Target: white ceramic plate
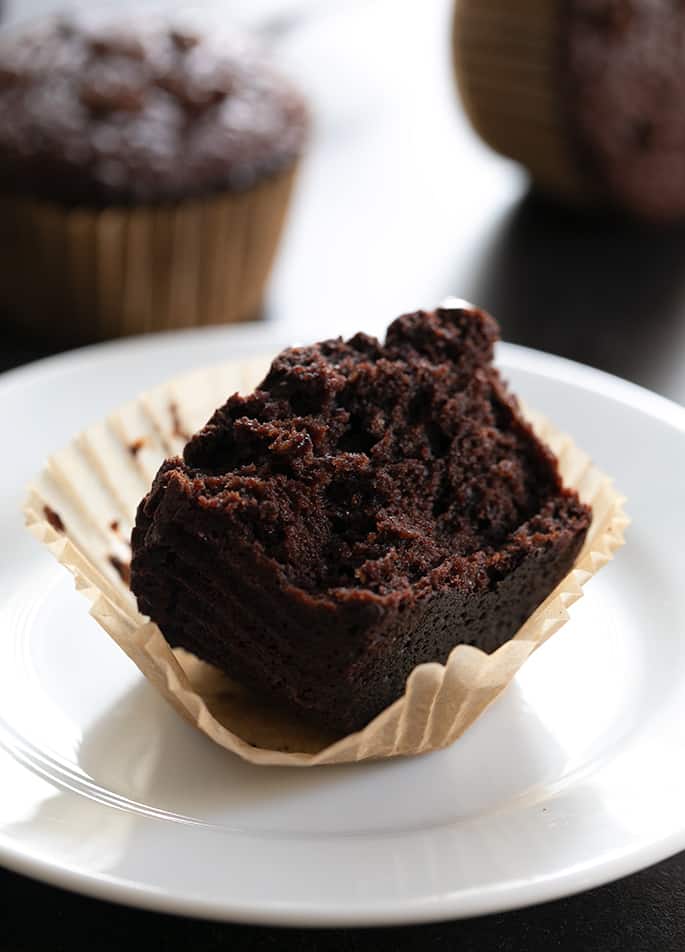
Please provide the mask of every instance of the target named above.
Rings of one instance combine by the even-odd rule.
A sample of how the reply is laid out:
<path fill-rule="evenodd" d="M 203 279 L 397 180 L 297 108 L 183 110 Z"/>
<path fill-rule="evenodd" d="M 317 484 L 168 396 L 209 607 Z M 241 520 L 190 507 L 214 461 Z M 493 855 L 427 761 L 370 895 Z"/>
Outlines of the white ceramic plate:
<path fill-rule="evenodd" d="M 629 873 L 685 847 L 685 611 L 683 607 L 685 414 L 680 408 L 632 385 L 560 359 L 504 345 L 498 358 L 517 392 L 573 434 L 628 495 L 633 524 L 618 558 L 590 582 L 568 625 L 533 657 L 507 692 L 454 747 L 419 759 L 307 770 L 251 767 L 235 759 L 181 722 L 88 616 L 86 602 L 73 590 L 72 581 L 24 531 L 19 511 L 24 485 L 50 450 L 139 390 L 190 366 L 212 363 L 249 349 L 263 351 L 270 332 L 264 330 L 187 333 L 95 348 L 40 363 L 0 379 L 0 415 L 4 428 L 0 508 L 0 862 L 16 870 L 100 897 L 173 912 L 260 923 L 348 925 L 415 922 L 502 910 L 565 895 Z"/>

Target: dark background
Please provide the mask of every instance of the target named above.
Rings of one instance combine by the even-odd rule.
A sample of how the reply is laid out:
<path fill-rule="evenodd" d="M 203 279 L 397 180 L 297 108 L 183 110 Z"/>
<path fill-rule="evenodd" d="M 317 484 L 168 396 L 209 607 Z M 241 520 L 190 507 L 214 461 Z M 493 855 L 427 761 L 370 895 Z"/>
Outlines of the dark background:
<path fill-rule="evenodd" d="M 566 356 L 628 378 L 681 403 L 685 402 L 685 228 L 651 229 L 618 219 L 565 210 L 531 193 L 521 172 L 480 145 L 468 128 L 454 98 L 448 59 L 449 1 L 328 3 L 323 0 L 315 16 L 306 2 L 290 21 L 260 8 L 258 25 L 279 23 L 275 52 L 308 89 L 315 108 L 316 130 L 265 311 L 265 320 L 299 340 L 362 328 L 376 330 L 402 310 L 432 305 L 448 294 L 458 294 L 491 309 L 501 323 L 504 339 Z M 265 929 L 198 922 L 117 907 L 74 896 L 0 870 L 0 950 L 166 949 L 421 950 L 425 949 L 532 950 L 678 950 L 685 948 L 685 853 L 638 874 L 582 895 L 536 908 L 474 920 L 403 929 L 314 931 Z M 38 340 L 2 321 L 0 325 L 0 370 L 18 365 L 48 353 Z M 12 20 L 55 5 L 49 0 L 16 0 L 6 13 Z"/>
<path fill-rule="evenodd" d="M 196 952 L 283 950 L 298 952 L 446 952 L 625 952 L 681 952 L 685 944 L 685 861 L 680 856 L 641 873 L 577 897 L 526 910 L 477 919 L 414 927 L 358 930 L 281 930 L 201 922 L 113 906 L 65 893 L 0 871 L 0 893 L 4 911 L 0 928 L 0 948 L 5 952 L 96 950 L 107 952 L 130 949 L 158 952 L 189 950 Z"/>

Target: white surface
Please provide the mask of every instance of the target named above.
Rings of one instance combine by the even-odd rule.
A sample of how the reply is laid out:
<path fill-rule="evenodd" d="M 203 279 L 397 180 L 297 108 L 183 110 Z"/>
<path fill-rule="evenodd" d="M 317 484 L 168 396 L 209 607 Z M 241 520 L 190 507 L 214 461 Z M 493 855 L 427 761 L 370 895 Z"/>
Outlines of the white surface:
<path fill-rule="evenodd" d="M 504 346 L 499 361 L 522 396 L 571 432 L 627 494 L 634 523 L 619 557 L 590 582 L 568 625 L 538 652 L 495 706 L 452 749 L 422 758 L 359 766 L 297 770 L 250 767 L 216 747 L 177 718 L 87 615 L 85 601 L 73 591 L 71 580 L 22 529 L 19 507 L 25 483 L 40 466 L 46 453 L 135 392 L 185 368 L 264 348 L 269 330 L 236 329 L 172 335 L 92 348 L 8 374 L 0 382 L 6 463 L 0 472 L 0 776 L 0 863 L 52 882 L 108 898 L 165 910 L 264 923 L 333 924 L 413 922 L 500 910 L 570 893 L 615 878 L 685 847 L 685 690 L 682 469 L 685 462 L 685 413 L 674 405 L 621 381 L 552 357 Z"/>

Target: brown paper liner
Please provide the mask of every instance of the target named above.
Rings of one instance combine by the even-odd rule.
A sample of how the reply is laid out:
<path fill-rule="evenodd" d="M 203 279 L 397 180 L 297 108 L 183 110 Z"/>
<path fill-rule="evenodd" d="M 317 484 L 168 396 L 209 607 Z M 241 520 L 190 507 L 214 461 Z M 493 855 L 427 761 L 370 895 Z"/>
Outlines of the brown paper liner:
<path fill-rule="evenodd" d="M 608 478 L 593 466 L 587 456 L 545 419 L 526 410 L 537 433 L 557 454 L 563 478 L 593 509 L 593 521 L 574 569 L 525 623 L 515 637 L 489 656 L 475 647 L 458 644 L 445 663 L 420 664 L 408 678 L 405 694 L 362 730 L 342 738 L 324 734 L 285 711 L 256 698 L 221 673 L 182 650 L 172 651 L 156 625 L 140 614 L 123 577 L 130 558 L 129 536 L 136 509 L 164 456 L 180 451 L 188 435 L 200 427 L 230 392 L 252 390 L 266 372 L 270 360 L 259 358 L 194 372 L 149 391 L 76 437 L 65 449 L 51 457 L 29 491 L 24 511 L 29 529 L 75 577 L 77 586 L 92 603 L 91 614 L 181 715 L 217 743 L 250 763 L 310 766 L 429 752 L 452 744 L 505 689 L 527 657 L 566 622 L 568 607 L 581 596 L 581 586 L 610 559 L 623 540 L 623 531 L 628 522 L 621 498 Z"/>
<path fill-rule="evenodd" d="M 46 340 L 81 343 L 137 333 L 248 320 L 257 316 L 284 222 L 295 175 L 294 168 L 262 181 L 243 193 L 226 192 L 166 205 L 93 209 L 64 207 L 44 201 L 5 197 L 0 200 L 0 239 L 3 251 L 0 267 L 0 307 L 10 317 Z"/>
<path fill-rule="evenodd" d="M 466 112 L 479 135 L 496 151 L 523 164 L 543 189 L 571 200 L 587 204 L 596 203 L 597 197 L 591 184 L 582 174 L 570 148 L 561 93 L 559 65 L 562 4 L 556 0 L 456 0 L 453 22 L 453 58 L 457 84 Z"/>

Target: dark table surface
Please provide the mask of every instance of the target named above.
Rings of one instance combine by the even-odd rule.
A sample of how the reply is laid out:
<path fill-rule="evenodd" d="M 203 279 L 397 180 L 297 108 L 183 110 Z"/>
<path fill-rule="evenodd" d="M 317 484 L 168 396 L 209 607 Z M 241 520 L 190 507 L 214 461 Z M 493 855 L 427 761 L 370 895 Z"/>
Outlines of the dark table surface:
<path fill-rule="evenodd" d="M 530 193 L 520 172 L 483 149 L 466 126 L 453 99 L 447 55 L 448 0 L 437 0 L 411 8 L 377 0 L 305 25 L 282 41 L 277 52 L 310 90 L 317 120 L 314 140 L 270 293 L 266 314 L 278 329 L 300 339 L 370 327 L 375 330 L 401 310 L 432 304 L 451 292 L 478 302 L 495 312 L 507 340 L 567 356 L 627 378 L 683 404 L 685 394 L 685 229 L 656 230 L 563 210 Z M 268 929 L 200 922 L 120 907 L 66 893 L 0 869 L 0 950 L 151 949 L 339 949 L 588 950 L 678 950 L 685 948 L 685 853 L 639 873 L 584 894 L 534 908 L 473 920 L 399 929 L 310 931 Z M 21 364 L 48 353 L 28 332 L 0 330 L 0 370 Z M 10 5 L 10 16 L 50 6 L 50 0 Z M 388 34 L 393 42 L 378 59 L 379 38 Z"/>

